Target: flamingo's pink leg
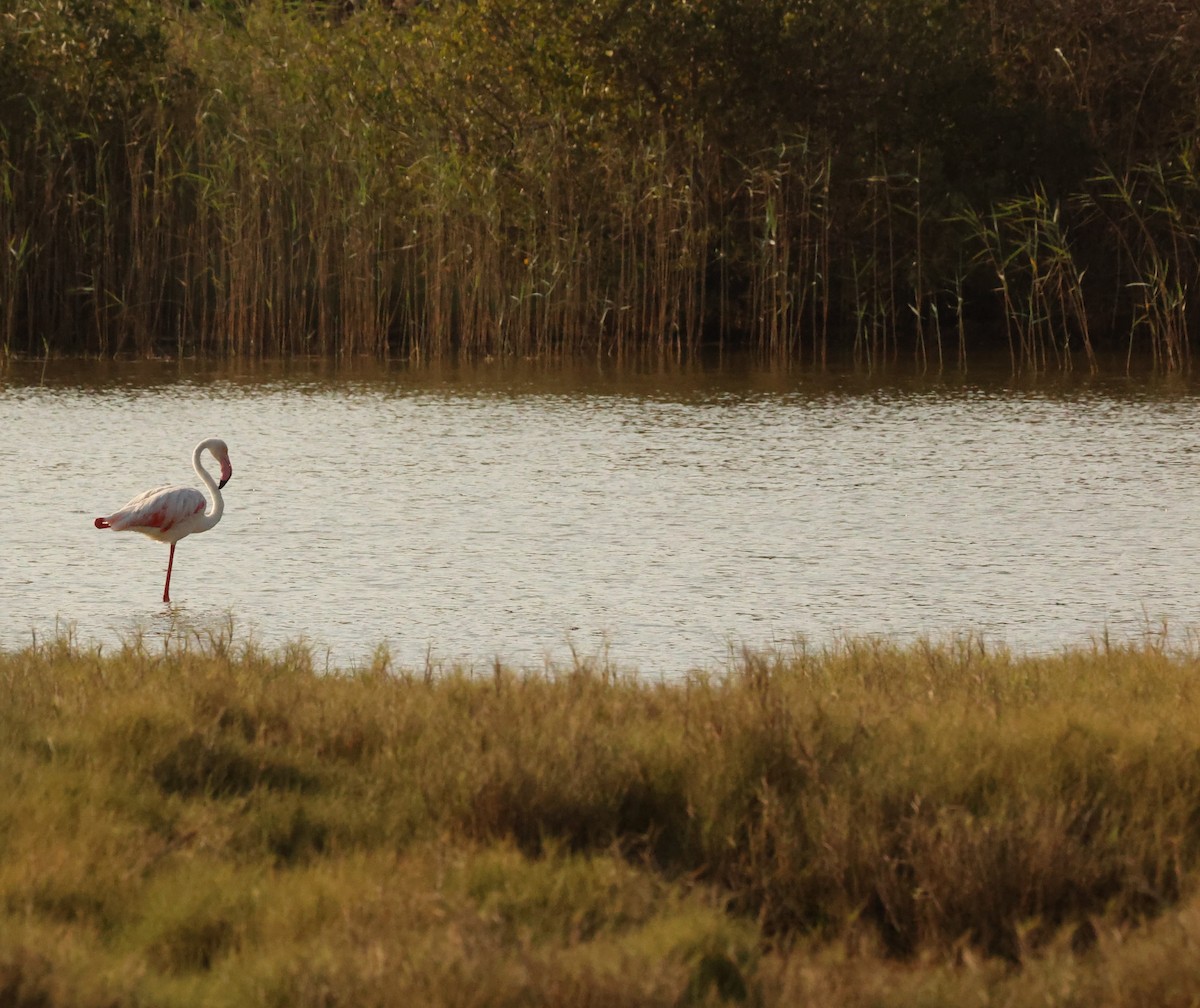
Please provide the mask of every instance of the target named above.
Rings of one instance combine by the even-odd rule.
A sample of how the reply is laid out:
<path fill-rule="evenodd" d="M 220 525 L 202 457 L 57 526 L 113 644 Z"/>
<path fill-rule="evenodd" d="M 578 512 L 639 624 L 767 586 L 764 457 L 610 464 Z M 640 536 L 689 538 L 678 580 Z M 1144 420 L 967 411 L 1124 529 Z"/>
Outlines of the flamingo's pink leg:
<path fill-rule="evenodd" d="M 163 596 L 163 603 L 170 603 L 169 592 L 169 588 L 176 544 L 174 542 L 170 544 L 170 550 Z"/>

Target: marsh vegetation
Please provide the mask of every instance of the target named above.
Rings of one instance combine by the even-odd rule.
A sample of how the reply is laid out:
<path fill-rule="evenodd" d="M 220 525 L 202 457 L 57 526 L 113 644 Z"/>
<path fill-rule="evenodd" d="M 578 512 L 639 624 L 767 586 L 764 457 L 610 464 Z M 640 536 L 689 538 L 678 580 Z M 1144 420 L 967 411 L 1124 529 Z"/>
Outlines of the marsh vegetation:
<path fill-rule="evenodd" d="M 395 667 L 384 650 L 361 669 L 324 672 L 300 645 L 269 653 L 219 630 L 163 642 L 135 638 L 108 652 L 65 637 L 0 655 L 0 937 L 0 1002 L 18 1006 L 205 1005 L 788 1005 L 1187 1005 L 1197 988 L 1200 755 L 1200 652 L 1159 638 L 1025 657 L 971 636 L 905 646 L 870 638 L 781 654 L 747 653 L 727 674 L 656 683 L 585 663 L 534 674 L 499 667 L 434 675 Z"/>
<path fill-rule="evenodd" d="M 1101 351 L 1185 369 L 1195 337 L 1200 215 L 1200 13 L 1174 2 L 859 0 L 830 7 L 796 0 L 677 0 L 653 4 L 543 0 L 328 3 L 12 0 L 0 20 L 0 346 L 8 354 L 434 358 L 445 355 L 680 357 L 730 349 L 823 366 L 832 358 L 951 367 L 998 348 L 1021 370 L 1095 366 Z"/>

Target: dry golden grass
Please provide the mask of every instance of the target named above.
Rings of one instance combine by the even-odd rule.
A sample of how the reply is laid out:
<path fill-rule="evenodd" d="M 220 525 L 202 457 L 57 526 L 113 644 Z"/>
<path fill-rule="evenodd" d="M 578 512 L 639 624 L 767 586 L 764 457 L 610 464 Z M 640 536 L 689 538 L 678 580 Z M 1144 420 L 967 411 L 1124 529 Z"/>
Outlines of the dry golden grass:
<path fill-rule="evenodd" d="M 322 675 L 299 645 L 269 654 L 220 630 L 157 647 L 137 638 L 110 654 L 63 639 L 0 656 L 0 974 L 0 1005 L 669 1005 L 713 1003 L 863 1005 L 1195 1005 L 1200 909 L 1195 886 L 1200 837 L 1200 649 L 1156 640 L 1037 656 L 1016 655 L 972 636 L 906 645 L 868 638 L 780 654 L 747 654 L 730 673 L 662 684 L 583 665 L 544 673 L 446 671 L 432 676 L 395 669 L 382 651 L 369 667 Z"/>

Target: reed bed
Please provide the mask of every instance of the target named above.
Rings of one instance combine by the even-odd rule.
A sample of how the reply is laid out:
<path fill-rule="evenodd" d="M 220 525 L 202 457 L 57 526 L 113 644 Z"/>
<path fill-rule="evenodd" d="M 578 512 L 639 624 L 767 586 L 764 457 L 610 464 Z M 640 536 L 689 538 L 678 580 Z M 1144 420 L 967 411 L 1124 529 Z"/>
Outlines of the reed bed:
<path fill-rule="evenodd" d="M 623 4 L 501 0 L 492 4 L 150 3 L 146 0 L 31 0 L 6 6 L 0 19 L 0 346 L 5 354 L 163 355 L 231 358 L 513 356 L 694 357 L 715 349 L 825 367 L 833 356 L 875 365 L 906 356 L 927 367 L 965 366 L 969 356 L 1008 346 L 1016 370 L 1096 368 L 1097 351 L 1118 345 L 1168 371 L 1190 367 L 1197 271 L 1200 17 L 1164 0 L 1109 4 L 857 0 L 830 13 L 800 2 Z"/>
<path fill-rule="evenodd" d="M 661 683 L 586 662 L 541 671 L 395 668 L 383 649 L 364 668 L 325 669 L 299 644 L 269 653 L 222 627 L 103 649 L 60 638 L 0 654 L 0 757 L 8 784 L 0 803 L 0 998 L 11 1005 L 715 1004 L 944 1005 L 1194 1004 L 1197 971 L 1200 760 L 1200 648 L 1156 638 L 1027 657 L 971 636 L 904 644 L 872 638 L 739 656 L 726 671 Z"/>

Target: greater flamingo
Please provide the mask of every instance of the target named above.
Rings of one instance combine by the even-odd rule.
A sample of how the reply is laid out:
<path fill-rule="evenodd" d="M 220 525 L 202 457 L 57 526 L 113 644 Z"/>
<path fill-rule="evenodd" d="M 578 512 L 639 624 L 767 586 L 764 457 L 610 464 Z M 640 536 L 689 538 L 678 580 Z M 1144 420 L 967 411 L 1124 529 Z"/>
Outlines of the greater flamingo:
<path fill-rule="evenodd" d="M 134 498 L 117 511 L 107 516 L 95 518 L 95 528 L 139 532 L 159 541 L 171 543 L 162 602 L 170 603 L 169 590 L 176 543 L 189 534 L 210 529 L 222 518 L 224 504 L 220 491 L 231 478 L 232 468 L 226 443 L 214 437 L 200 442 L 193 451 L 192 465 L 207 486 L 212 499 L 212 509 L 206 512 L 207 501 L 203 493 L 192 487 L 180 485 L 163 486 L 148 491 Z M 201 455 L 207 449 L 221 467 L 219 484 L 201 465 Z"/>

